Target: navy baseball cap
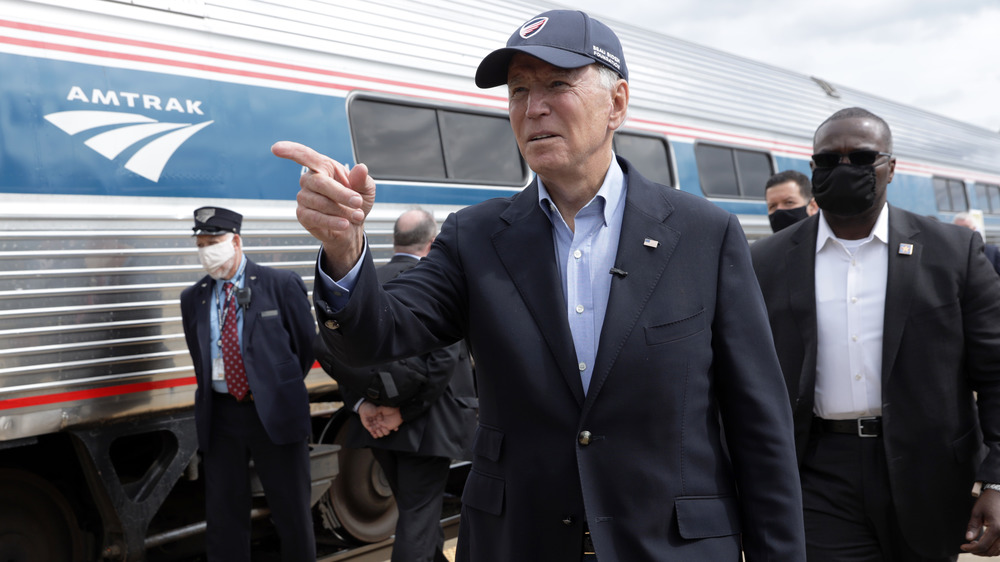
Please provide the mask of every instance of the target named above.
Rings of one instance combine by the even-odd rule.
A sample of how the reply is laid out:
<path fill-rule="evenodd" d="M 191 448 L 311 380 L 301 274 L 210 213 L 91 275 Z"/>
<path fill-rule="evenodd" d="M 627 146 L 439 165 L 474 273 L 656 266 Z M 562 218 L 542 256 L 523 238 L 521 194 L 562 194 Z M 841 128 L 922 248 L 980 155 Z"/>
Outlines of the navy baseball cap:
<path fill-rule="evenodd" d="M 556 67 L 569 69 L 582 67 L 596 62 L 609 68 L 627 81 L 628 73 L 620 41 L 616 35 L 609 27 L 581 11 L 561 10 L 551 10 L 543 13 L 527 21 L 511 35 L 505 47 L 492 52 L 481 61 L 475 76 L 476 85 L 481 88 L 489 88 L 507 83 L 508 64 L 516 53 L 521 52 L 538 58 Z"/>
<path fill-rule="evenodd" d="M 193 230 L 195 236 L 202 235 L 216 235 L 225 234 L 230 232 L 239 234 L 242 220 L 242 215 L 231 210 L 219 207 L 202 207 L 194 210 L 194 225 Z"/>

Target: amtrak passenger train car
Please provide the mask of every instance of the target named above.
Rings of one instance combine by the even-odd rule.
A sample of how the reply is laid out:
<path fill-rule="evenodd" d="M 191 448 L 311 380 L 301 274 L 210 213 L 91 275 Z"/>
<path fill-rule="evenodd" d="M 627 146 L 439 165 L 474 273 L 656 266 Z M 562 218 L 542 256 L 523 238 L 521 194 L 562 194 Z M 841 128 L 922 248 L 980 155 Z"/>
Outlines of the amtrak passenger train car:
<path fill-rule="evenodd" d="M 532 179 L 509 130 L 504 88 L 481 91 L 472 82 L 477 63 L 522 23 L 554 5 L 522 1 L 438 0 L 0 0 L 0 551 L 13 560 L 141 560 L 203 530 L 192 407 L 195 381 L 180 322 L 179 293 L 202 275 L 191 236 L 193 208 L 220 204 L 244 214 L 245 251 L 259 263 L 296 271 L 311 285 L 317 244 L 296 222 L 294 210 L 299 168 L 269 154 L 275 140 L 296 140 L 350 164 L 365 162 L 378 181 L 377 202 L 369 220 L 369 238 L 379 259 L 389 257 L 391 224 L 400 211 L 419 205 L 441 219 L 462 206 L 519 191 Z M 807 172 L 813 129 L 842 106 L 862 106 L 886 118 L 894 130 L 897 173 L 888 193 L 892 203 L 948 222 L 957 211 L 982 210 L 989 234 L 1000 233 L 1000 135 L 841 86 L 650 32 L 631 25 L 605 19 L 621 36 L 630 69 L 632 98 L 629 119 L 614 148 L 648 177 L 708 199 L 739 216 L 750 239 L 768 234 L 763 189 L 769 174 L 789 168 Z M 384 540 L 392 533 L 395 514 L 391 497 L 366 452 L 336 450 L 344 418 L 333 381 L 317 368 L 307 378 L 313 400 L 317 451 L 328 451 L 314 462 L 317 524 L 326 538 L 348 545 Z"/>

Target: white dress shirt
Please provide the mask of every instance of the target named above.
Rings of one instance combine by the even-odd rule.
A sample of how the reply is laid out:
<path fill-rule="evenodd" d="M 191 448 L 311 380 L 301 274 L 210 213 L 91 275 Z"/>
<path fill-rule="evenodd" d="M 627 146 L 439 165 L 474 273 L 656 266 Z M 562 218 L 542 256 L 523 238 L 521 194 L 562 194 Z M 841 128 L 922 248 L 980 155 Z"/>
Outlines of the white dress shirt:
<path fill-rule="evenodd" d="M 882 348 L 888 265 L 888 205 L 882 210 L 870 235 L 860 240 L 837 239 L 821 213 L 816 246 L 815 285 L 817 320 L 817 359 L 814 412 L 819 417 L 829 419 L 847 419 L 881 415 L 881 382 Z"/>

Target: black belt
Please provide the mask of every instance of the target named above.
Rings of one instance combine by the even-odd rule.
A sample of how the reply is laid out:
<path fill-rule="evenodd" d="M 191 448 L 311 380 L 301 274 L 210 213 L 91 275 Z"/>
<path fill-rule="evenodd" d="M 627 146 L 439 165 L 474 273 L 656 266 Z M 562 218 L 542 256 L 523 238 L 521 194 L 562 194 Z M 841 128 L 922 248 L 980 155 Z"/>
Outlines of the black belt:
<path fill-rule="evenodd" d="M 821 431 L 825 432 L 856 435 L 860 437 L 877 437 L 882 435 L 882 417 L 870 416 L 854 419 L 834 420 L 819 418 L 814 419 Z"/>

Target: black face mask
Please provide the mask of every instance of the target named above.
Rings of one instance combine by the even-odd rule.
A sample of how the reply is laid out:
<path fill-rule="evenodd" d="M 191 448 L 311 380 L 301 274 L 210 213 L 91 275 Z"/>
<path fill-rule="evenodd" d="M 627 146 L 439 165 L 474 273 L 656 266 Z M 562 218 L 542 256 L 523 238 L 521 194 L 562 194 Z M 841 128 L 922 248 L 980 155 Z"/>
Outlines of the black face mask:
<path fill-rule="evenodd" d="M 807 208 L 809 205 L 790 209 L 778 209 L 769 215 L 769 221 L 773 232 L 776 233 L 791 225 L 808 217 Z"/>
<path fill-rule="evenodd" d="M 849 217 L 858 215 L 872 208 L 876 198 L 876 174 L 875 167 L 871 165 L 866 166 L 848 165 L 844 164 L 828 168 L 817 168 L 813 170 L 812 180 L 813 186 L 813 194 L 819 207 L 824 211 L 838 216 Z"/>

